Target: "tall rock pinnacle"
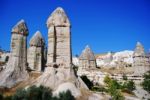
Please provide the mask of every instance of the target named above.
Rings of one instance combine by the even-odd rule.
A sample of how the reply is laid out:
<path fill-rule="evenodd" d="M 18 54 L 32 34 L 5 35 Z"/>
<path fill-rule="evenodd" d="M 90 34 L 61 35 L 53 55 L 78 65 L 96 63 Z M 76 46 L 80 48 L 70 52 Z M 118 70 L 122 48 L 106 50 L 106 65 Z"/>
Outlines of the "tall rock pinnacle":
<path fill-rule="evenodd" d="M 69 67 L 72 62 L 71 44 L 71 40 L 70 23 L 68 18 L 66 14 L 62 8 L 58 7 L 51 15 L 48 19 L 47 21 L 48 33 L 48 48 L 47 63 L 48 67 L 51 63 L 57 63 L 59 65 L 63 65 L 64 67 L 68 67 L 69 69 Z"/>
<path fill-rule="evenodd" d="M 11 45 L 11 54 L 10 58 L 8 62 L 8 64 L 4 70 L 0 73 L 0 77 L 1 81 L 0 82 L 0 86 L 11 88 L 13 86 L 17 84 L 17 83 L 25 80 L 29 77 L 27 71 L 26 72 L 27 58 L 27 41 L 28 29 L 24 21 L 22 20 L 20 21 L 14 26 L 12 30 Z"/>
<path fill-rule="evenodd" d="M 40 31 L 37 31 L 33 36 L 30 41 L 30 47 L 28 48 L 28 52 L 27 56 L 28 60 L 27 58 L 28 66 L 31 70 L 40 71 L 43 69 L 45 62 L 44 54 L 45 48 L 45 44 L 44 39 L 41 34 Z"/>
<path fill-rule="evenodd" d="M 146 55 L 144 51 L 144 48 L 140 42 L 137 42 L 136 47 L 133 54 L 133 67 L 134 75 L 141 76 L 146 72 L 149 70 L 150 70 L 149 61 L 148 62 L 149 59 Z"/>

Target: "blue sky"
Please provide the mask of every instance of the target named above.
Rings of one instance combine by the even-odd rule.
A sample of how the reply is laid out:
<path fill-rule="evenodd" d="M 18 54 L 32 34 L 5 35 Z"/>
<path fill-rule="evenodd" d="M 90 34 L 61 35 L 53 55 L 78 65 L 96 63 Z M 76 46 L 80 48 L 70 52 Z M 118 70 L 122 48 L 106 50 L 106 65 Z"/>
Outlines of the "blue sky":
<path fill-rule="evenodd" d="M 71 22 L 72 26 L 72 45 L 73 55 L 80 54 L 86 45 L 90 45 L 90 46 L 95 53 L 101 53 L 110 51 L 114 51 L 114 52 L 128 49 L 129 50 L 134 50 L 136 42 L 139 41 L 144 45 L 146 52 L 150 47 L 150 0 L 0 0 L 0 46 L 6 50 L 10 50 L 11 29 L 19 20 L 23 19 L 26 21 L 29 31 L 28 41 L 37 30 L 40 30 L 47 42 L 47 32 L 46 21 L 48 17 L 52 12 L 52 11 L 58 7 L 63 7 L 67 14 Z"/>

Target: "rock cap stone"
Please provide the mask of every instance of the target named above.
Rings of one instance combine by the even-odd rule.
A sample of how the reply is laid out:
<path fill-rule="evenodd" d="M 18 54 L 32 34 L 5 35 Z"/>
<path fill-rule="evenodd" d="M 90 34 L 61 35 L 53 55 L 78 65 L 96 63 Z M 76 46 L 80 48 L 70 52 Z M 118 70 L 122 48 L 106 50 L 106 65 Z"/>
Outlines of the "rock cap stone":
<path fill-rule="evenodd" d="M 29 46 L 35 46 L 40 47 L 44 45 L 45 43 L 44 38 L 42 36 L 40 31 L 36 31 L 36 32 L 31 39 L 29 44 L 31 45 Z"/>
<path fill-rule="evenodd" d="M 94 62 L 95 58 L 94 54 L 91 49 L 87 44 L 86 48 L 82 51 L 81 57 L 80 55 L 79 59 L 89 60 L 93 60 Z"/>
<path fill-rule="evenodd" d="M 62 9 L 64 8 L 59 7 L 57 9 L 56 7 L 56 11 L 55 9 L 49 17 L 46 24 L 47 24 L 47 27 L 53 26 L 57 26 L 60 27 L 58 26 L 66 27 L 70 27 L 70 22 L 64 10 Z"/>
<path fill-rule="evenodd" d="M 28 29 L 26 24 L 24 20 L 23 19 L 21 20 L 13 27 L 11 32 L 13 33 L 11 34 L 21 34 L 27 36 L 28 34 Z"/>

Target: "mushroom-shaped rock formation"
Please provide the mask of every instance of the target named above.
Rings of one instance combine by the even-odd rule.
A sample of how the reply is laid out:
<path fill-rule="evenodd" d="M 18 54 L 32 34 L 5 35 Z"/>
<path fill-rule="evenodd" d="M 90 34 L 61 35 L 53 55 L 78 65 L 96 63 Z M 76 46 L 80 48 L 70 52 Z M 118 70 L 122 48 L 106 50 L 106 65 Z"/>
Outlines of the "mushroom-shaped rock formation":
<path fill-rule="evenodd" d="M 81 64 L 79 64 L 81 68 L 86 68 L 84 69 L 88 68 L 86 69 L 91 68 L 96 68 L 96 60 L 94 54 L 90 48 L 91 47 L 87 46 L 86 47 L 82 52 L 82 53 L 79 58 L 79 63 Z"/>
<path fill-rule="evenodd" d="M 60 7 L 57 8 L 57 9 L 53 11 L 53 12 L 50 16 L 47 21 L 47 27 L 54 26 L 70 26 L 70 22 L 64 10 Z"/>
<path fill-rule="evenodd" d="M 27 45 L 27 40 L 26 36 L 28 35 L 28 29 L 24 21 L 22 20 L 16 24 L 12 30 L 11 45 L 11 51 L 10 58 L 6 67 L 7 68 L 3 70 L 0 74 L 0 85 L 1 87 L 5 87 L 10 88 L 17 84 L 19 82 L 26 80 L 29 76 L 26 70 L 27 60 L 27 47 L 26 49 Z"/>

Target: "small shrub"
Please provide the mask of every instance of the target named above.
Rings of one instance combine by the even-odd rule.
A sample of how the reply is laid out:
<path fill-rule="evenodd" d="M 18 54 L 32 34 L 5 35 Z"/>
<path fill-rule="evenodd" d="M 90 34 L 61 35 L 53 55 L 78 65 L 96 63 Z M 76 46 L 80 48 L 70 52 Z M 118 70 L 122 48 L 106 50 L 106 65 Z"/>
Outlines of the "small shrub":
<path fill-rule="evenodd" d="M 103 87 L 98 86 L 94 86 L 94 88 L 93 86 L 91 90 L 93 91 L 102 92 L 106 92 L 106 89 Z"/>
<path fill-rule="evenodd" d="M 120 91 L 113 91 L 115 92 L 113 96 L 112 95 L 112 100 L 125 100 L 124 96 L 122 95 Z"/>
<path fill-rule="evenodd" d="M 131 91 L 135 90 L 135 83 L 131 80 L 132 81 L 128 81 L 126 87 L 127 89 Z"/>
<path fill-rule="evenodd" d="M 60 93 L 59 94 L 59 99 L 57 100 L 75 100 L 75 99 L 72 95 L 70 91 L 68 89 L 68 91 Z"/>
<path fill-rule="evenodd" d="M 107 84 L 109 84 L 111 81 L 111 79 L 107 74 L 104 79 L 104 83 Z"/>
<path fill-rule="evenodd" d="M 143 75 L 144 79 L 144 81 L 142 83 L 143 89 L 150 93 L 150 71 L 148 72 Z"/>
<path fill-rule="evenodd" d="M 111 95 L 112 99 L 113 100 L 124 100 L 125 99 L 123 95 L 121 94 L 120 89 L 122 88 L 121 84 L 118 83 L 117 80 L 115 80 L 108 77 L 110 76 L 106 76 L 104 79 L 104 81 L 107 85 L 107 92 Z"/>
<path fill-rule="evenodd" d="M 59 96 L 57 97 L 52 96 L 52 90 L 48 88 L 42 86 L 38 87 L 36 86 L 32 86 L 27 89 L 21 89 L 17 90 L 15 94 L 11 97 L 11 96 L 3 98 L 3 95 L 0 95 L 0 100 L 75 100 L 75 99 L 69 90 L 65 92 L 59 93 Z"/>

